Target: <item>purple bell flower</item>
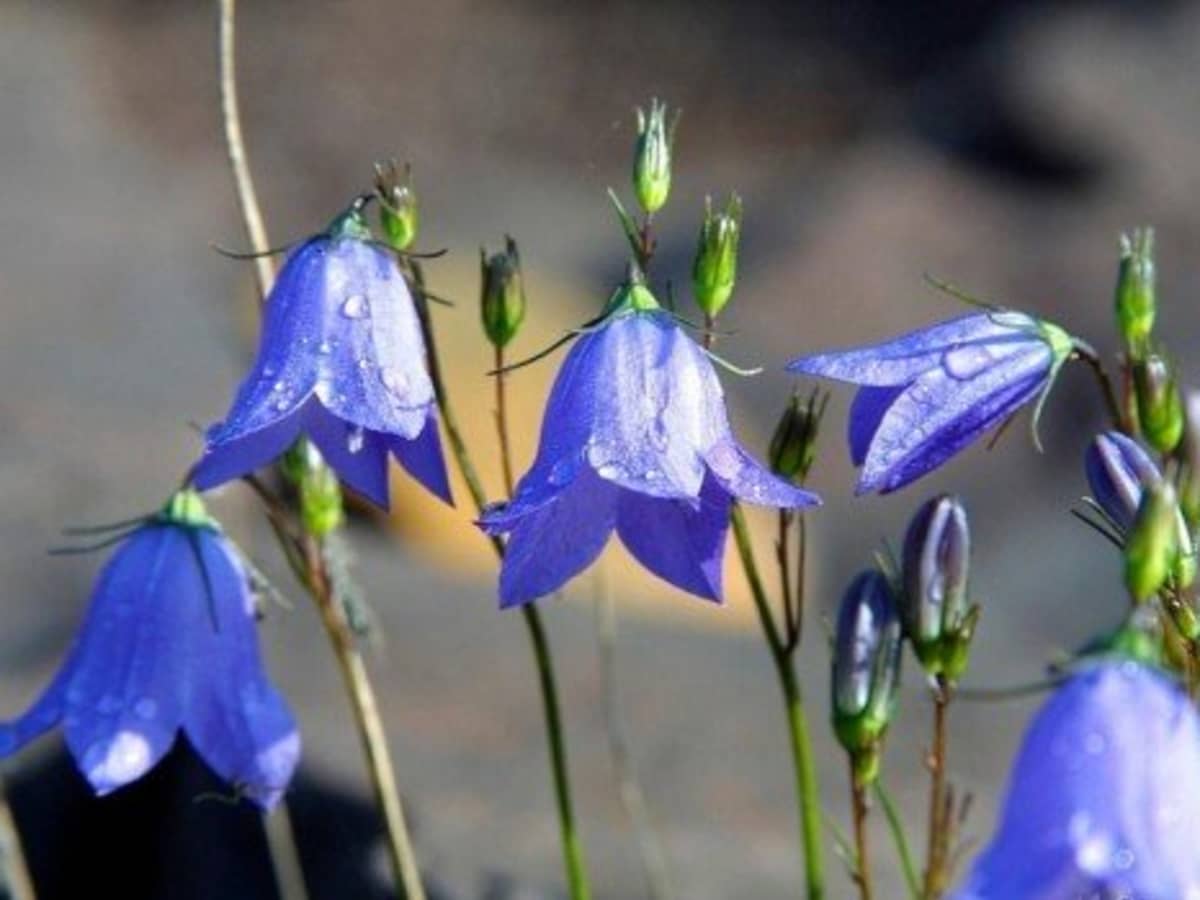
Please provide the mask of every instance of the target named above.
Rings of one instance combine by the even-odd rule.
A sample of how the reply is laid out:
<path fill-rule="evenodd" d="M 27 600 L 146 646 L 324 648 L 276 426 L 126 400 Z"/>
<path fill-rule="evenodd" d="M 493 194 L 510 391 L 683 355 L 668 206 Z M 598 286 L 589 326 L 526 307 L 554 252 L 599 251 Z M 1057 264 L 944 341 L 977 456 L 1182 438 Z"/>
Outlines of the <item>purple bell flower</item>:
<path fill-rule="evenodd" d="M 1073 675 L 1044 705 L 1029 728 L 1013 770 L 999 827 L 953 900 L 1053 900 L 1078 897 L 1127 897 L 1139 900 L 1197 900 L 1200 896 L 1200 857 L 1194 842 L 1200 830 L 1200 719 L 1184 690 L 1164 673 L 1131 661 L 1108 661 Z"/>
<path fill-rule="evenodd" d="M 440 443 L 433 386 L 426 369 L 426 352 L 416 308 L 404 277 L 391 253 L 374 242 L 357 203 L 324 233 L 307 241 L 290 254 L 266 302 L 258 355 L 225 421 L 208 430 L 205 453 L 192 474 L 194 485 L 203 491 L 248 473 L 275 460 L 303 434 L 311 440 L 343 481 L 383 508 L 388 506 L 388 461 L 390 453 L 430 491 L 450 503 L 450 490 Z"/>
<path fill-rule="evenodd" d="M 652 573 L 695 595 L 720 602 L 722 561 L 732 499 L 786 508 L 818 505 L 819 498 L 771 474 L 736 441 L 729 426 L 721 385 L 706 354 L 657 303 L 644 284 L 635 282 L 616 295 L 606 318 L 576 341 L 559 371 L 546 408 L 537 456 L 530 471 L 521 479 L 512 502 L 489 509 L 479 523 L 490 534 L 511 533 L 500 575 L 501 607 L 524 604 L 557 589 L 596 559 L 614 529 L 633 556 Z"/>
<path fill-rule="evenodd" d="M 852 460 L 861 470 L 856 493 L 895 491 L 946 462 L 956 453 L 1037 397 L 1040 403 L 1075 344 L 1072 337 L 1055 325 L 1013 311 L 991 311 L 972 314 L 918 330 L 877 345 L 799 358 L 788 365 L 788 370 L 861 385 L 851 408 L 848 434 Z"/>
<path fill-rule="evenodd" d="M 19 718 L 0 724 L 0 755 L 9 755 L 62 722 L 69 751 L 97 795 L 105 795 L 140 778 L 163 758 L 181 730 L 213 771 L 263 808 L 271 808 L 280 800 L 300 757 L 300 739 L 290 709 L 264 673 L 256 632 L 255 600 L 245 566 L 236 550 L 206 513 L 197 493 L 184 490 L 162 512 L 131 532 L 99 575 L 83 625 L 57 675 L 39 699 Z"/>

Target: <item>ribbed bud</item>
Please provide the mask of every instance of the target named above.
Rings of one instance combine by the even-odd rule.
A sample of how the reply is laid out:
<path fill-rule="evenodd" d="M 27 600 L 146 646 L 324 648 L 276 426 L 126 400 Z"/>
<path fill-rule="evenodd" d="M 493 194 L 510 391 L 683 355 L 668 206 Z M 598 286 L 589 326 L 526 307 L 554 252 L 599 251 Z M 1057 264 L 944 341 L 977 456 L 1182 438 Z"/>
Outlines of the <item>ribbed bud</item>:
<path fill-rule="evenodd" d="M 506 236 L 505 250 L 490 256 L 481 248 L 481 276 L 482 280 L 481 309 L 483 328 L 488 339 L 495 347 L 505 347 L 517 333 L 525 317 L 526 299 L 518 248 L 513 238 Z"/>

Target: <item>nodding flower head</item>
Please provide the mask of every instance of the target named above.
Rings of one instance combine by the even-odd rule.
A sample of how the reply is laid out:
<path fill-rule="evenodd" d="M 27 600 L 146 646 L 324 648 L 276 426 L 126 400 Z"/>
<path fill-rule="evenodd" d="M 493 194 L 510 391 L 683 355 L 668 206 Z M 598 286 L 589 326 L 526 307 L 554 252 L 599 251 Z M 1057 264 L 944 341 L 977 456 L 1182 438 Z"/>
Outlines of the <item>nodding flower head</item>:
<path fill-rule="evenodd" d="M 707 355 L 656 302 L 644 284 L 632 283 L 617 294 L 606 318 L 576 340 L 560 369 L 546 407 L 537 456 L 531 469 L 521 480 L 511 502 L 488 510 L 479 524 L 491 534 L 511 534 L 499 581 L 502 607 L 522 604 L 554 591 L 589 565 L 599 554 L 614 528 L 629 551 L 650 571 L 686 591 L 712 600 L 721 598 L 721 567 L 732 499 L 785 508 L 818 504 L 816 496 L 772 475 L 738 444 L 729 426 L 722 389 Z"/>
<path fill-rule="evenodd" d="M 384 508 L 388 503 L 388 461 L 390 453 L 433 493 L 449 502 L 449 487 L 438 432 L 434 390 L 426 368 L 426 350 L 412 295 L 392 253 L 372 239 L 358 202 L 324 233 L 308 240 L 290 254 L 267 300 L 257 357 L 225 420 L 208 430 L 205 453 L 193 472 L 193 483 L 202 491 L 248 473 L 280 457 L 301 435 L 307 436 L 345 483 Z"/>
<path fill-rule="evenodd" d="M 20 718 L 0 724 L 0 754 L 8 755 L 62 722 L 69 750 L 80 770 L 97 794 L 106 794 L 139 779 L 162 759 L 181 732 L 215 773 L 265 809 L 278 803 L 299 759 L 300 741 L 291 712 L 264 672 L 256 630 L 256 600 L 245 564 L 238 552 L 207 515 L 197 494 L 184 490 L 157 516 L 148 518 L 125 538 L 96 581 L 85 620 L 61 668 L 41 697 Z"/>
<path fill-rule="evenodd" d="M 849 440 L 852 461 L 861 468 L 857 493 L 895 491 L 938 467 L 990 429 L 1003 422 L 1032 400 L 1044 398 L 1057 372 L 1074 349 L 1074 339 L 1057 326 L 1014 311 L 991 311 L 971 314 L 919 330 L 876 345 L 804 357 L 789 363 L 789 370 L 860 385 L 850 413 Z"/>
<path fill-rule="evenodd" d="M 953 900 L 1012 900 L 1018 898 L 1126 897 L 1142 900 L 1179 900 L 1200 897 L 1200 856 L 1195 849 L 1195 836 L 1200 828 L 1200 719 L 1185 690 L 1161 671 L 1127 660 L 1097 664 L 1075 674 L 1050 697 L 1031 723 L 1010 775 L 1007 795 L 997 829 Z"/>

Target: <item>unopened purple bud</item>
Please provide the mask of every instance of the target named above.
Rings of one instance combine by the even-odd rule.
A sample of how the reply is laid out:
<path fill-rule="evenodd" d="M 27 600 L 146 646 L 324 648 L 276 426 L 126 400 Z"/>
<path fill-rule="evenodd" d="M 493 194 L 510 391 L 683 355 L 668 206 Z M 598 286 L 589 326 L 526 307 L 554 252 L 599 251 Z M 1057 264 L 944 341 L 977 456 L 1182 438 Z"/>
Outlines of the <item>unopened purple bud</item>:
<path fill-rule="evenodd" d="M 879 744 L 893 716 L 899 676 L 901 640 L 901 627 L 891 589 L 885 576 L 873 569 L 859 573 L 844 595 L 837 618 L 832 677 L 833 725 L 840 743 L 854 757 L 864 756 L 873 760 L 877 759 Z M 865 781 L 871 781 L 872 771 L 861 772 Z"/>
<path fill-rule="evenodd" d="M 1088 447 L 1085 457 L 1085 469 L 1092 497 L 1108 517 L 1124 531 L 1130 527 L 1137 512 L 1145 486 L 1161 481 L 1161 474 L 1150 456 L 1136 441 L 1115 430 L 1096 436 Z"/>
<path fill-rule="evenodd" d="M 902 559 L 904 592 L 901 602 L 901 613 L 906 634 L 924 663 L 945 635 L 957 630 L 966 618 L 970 536 L 966 512 L 959 499 L 941 494 L 926 502 L 913 517 L 906 532 Z"/>

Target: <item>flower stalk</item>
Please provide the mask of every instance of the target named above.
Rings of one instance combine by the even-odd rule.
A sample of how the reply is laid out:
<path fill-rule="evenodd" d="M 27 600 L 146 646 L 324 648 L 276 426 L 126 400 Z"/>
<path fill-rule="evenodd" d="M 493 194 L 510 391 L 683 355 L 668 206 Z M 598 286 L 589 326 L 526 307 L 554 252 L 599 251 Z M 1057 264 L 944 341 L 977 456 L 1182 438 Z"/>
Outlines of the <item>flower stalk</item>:
<path fill-rule="evenodd" d="M 520 610 L 525 621 L 538 674 L 557 809 L 566 880 L 571 900 L 590 900 L 591 893 L 583 848 L 576 828 L 570 785 L 566 743 L 562 723 L 552 656 L 539 612 L 534 604 L 524 604 Z M 429 311 L 423 273 L 418 262 L 411 260 L 406 264 L 412 285 L 427 351 L 429 371 L 452 453 L 468 487 L 476 512 L 481 514 L 488 505 L 487 496 L 474 465 L 446 392 Z M 507 423 L 502 372 L 497 375 L 497 422 L 503 458 L 508 455 Z M 503 560 L 505 545 L 501 537 L 493 535 L 489 538 L 499 558 Z M 511 462 L 502 458 L 507 490 L 511 493 Z M 501 347 L 496 348 L 496 368 L 503 369 L 505 358 Z"/>
<path fill-rule="evenodd" d="M 387 828 L 389 853 L 398 891 L 405 900 L 424 900 L 424 891 L 408 831 L 384 732 L 373 690 L 355 640 L 333 588 L 318 538 L 306 533 L 300 547 L 305 577 L 302 582 L 316 603 L 344 680 L 364 749 L 373 789 Z M 249 168 L 237 101 L 235 55 L 235 22 L 236 0 L 218 0 L 218 45 L 221 109 L 227 149 L 243 223 L 255 257 L 256 274 L 262 302 L 266 300 L 274 279 L 274 267 L 266 252 L 269 246 L 265 225 Z M 277 510 L 271 512 L 273 526 L 282 539 Z M 285 553 L 294 560 L 296 547 L 285 547 Z"/>

